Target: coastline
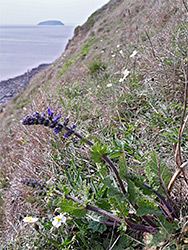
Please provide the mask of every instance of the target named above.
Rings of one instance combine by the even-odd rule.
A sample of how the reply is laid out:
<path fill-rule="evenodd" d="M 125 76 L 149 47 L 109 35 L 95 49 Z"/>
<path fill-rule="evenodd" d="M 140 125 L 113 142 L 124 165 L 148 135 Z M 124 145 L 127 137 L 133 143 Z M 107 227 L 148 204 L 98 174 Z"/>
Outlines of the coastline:
<path fill-rule="evenodd" d="M 0 81 L 0 107 L 1 111 L 0 112 L 2 112 L 3 105 L 4 107 L 9 100 L 10 100 L 23 89 L 27 86 L 28 86 L 31 80 L 36 74 L 50 66 L 52 64 L 40 64 L 38 67 L 34 68 L 27 72 L 26 72 L 23 74 L 7 80 Z"/>

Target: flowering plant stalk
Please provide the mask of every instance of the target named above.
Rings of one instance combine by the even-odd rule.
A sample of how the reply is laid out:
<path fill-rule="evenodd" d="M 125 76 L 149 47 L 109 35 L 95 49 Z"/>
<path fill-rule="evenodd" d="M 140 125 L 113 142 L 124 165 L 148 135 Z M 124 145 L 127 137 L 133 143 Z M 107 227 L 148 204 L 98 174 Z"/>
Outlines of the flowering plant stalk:
<path fill-rule="evenodd" d="M 65 118 L 64 122 L 63 124 L 59 123 L 59 118 L 60 120 L 61 115 L 54 116 L 54 110 L 50 111 L 50 109 L 47 109 L 48 117 L 45 113 L 41 114 L 37 112 L 31 116 L 29 115 L 24 118 L 22 122 L 23 125 L 43 125 L 50 128 L 53 128 L 56 134 L 62 131 L 62 129 L 67 130 L 63 137 L 67 138 L 73 134 L 84 142 L 88 144 L 92 149 L 91 153 L 93 154 L 92 158 L 95 162 L 99 162 L 102 160 L 104 160 L 112 170 L 115 175 L 122 193 L 125 198 L 126 198 L 128 203 L 137 211 L 139 207 L 136 203 L 131 200 L 127 199 L 127 193 L 123 182 L 115 165 L 106 154 L 106 147 L 98 144 L 93 144 L 92 142 L 75 131 L 76 125 L 75 123 L 73 126 L 68 127 L 69 118 Z M 141 183 L 143 184 L 139 184 L 139 188 L 145 189 L 149 190 L 158 197 L 159 201 L 157 203 L 165 216 L 169 221 L 173 221 L 176 216 L 171 204 L 169 200 L 164 197 L 155 190 L 150 187 L 146 184 Z M 135 224 L 129 221 L 129 219 L 124 215 L 123 210 L 119 208 L 120 211 L 127 226 L 131 229 L 144 232 L 155 233 L 159 226 L 150 218 L 146 215 L 140 216 L 150 225 L 148 226 Z M 84 209 L 96 212 L 105 216 L 114 222 L 119 226 L 122 224 L 122 220 L 109 213 L 102 209 L 90 205 L 86 205 L 81 201 L 69 195 L 65 195 L 65 198 L 79 204 L 83 206 Z M 130 184 L 130 179 L 132 182 L 136 181 L 127 174 L 127 180 Z M 56 194 L 63 196 L 62 192 L 55 191 Z"/>

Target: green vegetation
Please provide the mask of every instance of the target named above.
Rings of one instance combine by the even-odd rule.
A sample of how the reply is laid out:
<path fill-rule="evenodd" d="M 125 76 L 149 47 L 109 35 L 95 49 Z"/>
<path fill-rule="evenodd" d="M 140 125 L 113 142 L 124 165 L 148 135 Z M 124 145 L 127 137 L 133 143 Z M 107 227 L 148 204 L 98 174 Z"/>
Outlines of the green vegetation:
<path fill-rule="evenodd" d="M 76 60 L 80 59 L 78 58 L 82 58 L 82 59 L 89 53 L 91 45 L 94 43 L 95 39 L 96 38 L 92 38 L 86 42 L 81 49 L 81 51 L 76 55 L 74 57 L 67 61 L 63 67 L 59 72 L 58 76 L 62 76 L 69 68 L 75 64 Z"/>
<path fill-rule="evenodd" d="M 130 6 L 127 0 L 111 0 L 108 6 L 92 15 L 88 22 L 74 32 L 80 36 L 75 36 L 62 57 L 57 60 L 48 72 L 41 73 L 28 88 L 6 107 L 0 123 L 1 135 L 0 151 L 1 176 L 2 214 L 0 222 L 3 227 L 1 249 L 90 249 L 95 250 L 154 249 L 187 249 L 188 236 L 187 225 L 188 202 L 187 197 L 187 175 L 188 137 L 187 78 L 188 80 L 187 57 L 188 38 L 187 9 L 175 0 L 169 3 L 165 1 L 155 2 L 154 8 L 149 0 L 140 2 L 133 0 Z M 19 122 L 26 116 L 24 125 Z M 70 118 L 69 125 L 66 118 Z M 44 114 L 48 108 L 48 114 Z"/>
<path fill-rule="evenodd" d="M 90 73 L 95 73 L 100 71 L 101 70 L 105 70 L 106 69 L 106 65 L 103 64 L 101 60 L 102 59 L 97 59 L 99 60 L 95 60 L 90 63 L 89 68 Z"/>

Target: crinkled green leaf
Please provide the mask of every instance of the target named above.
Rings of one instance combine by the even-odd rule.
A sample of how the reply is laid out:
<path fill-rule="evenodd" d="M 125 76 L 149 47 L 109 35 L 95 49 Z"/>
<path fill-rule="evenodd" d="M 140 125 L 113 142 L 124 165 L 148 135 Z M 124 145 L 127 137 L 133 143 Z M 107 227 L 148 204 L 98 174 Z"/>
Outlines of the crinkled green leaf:
<path fill-rule="evenodd" d="M 106 225 L 97 221 L 90 221 L 88 227 L 88 229 L 90 229 L 94 232 L 98 232 L 102 234 L 105 230 L 106 231 L 107 228 Z"/>
<path fill-rule="evenodd" d="M 71 200 L 65 200 L 67 199 L 63 200 L 62 200 L 60 205 L 62 213 L 63 212 L 67 212 L 72 215 L 78 218 L 81 218 L 86 215 L 87 211 L 85 208 L 85 207 L 82 206 L 77 203 L 75 203 Z"/>
<path fill-rule="evenodd" d="M 135 186 L 133 182 L 131 180 L 127 180 L 128 186 L 128 197 L 129 201 L 131 201 L 134 205 L 137 197 L 137 194 L 135 190 Z"/>
<path fill-rule="evenodd" d="M 97 199 L 96 206 L 107 211 L 110 211 L 110 208 L 109 199 L 103 199 L 105 198 L 98 200 Z"/>
<path fill-rule="evenodd" d="M 158 190 L 161 187 L 159 177 L 159 158 L 155 151 L 154 151 L 150 157 L 150 159 L 146 164 L 146 165 L 144 169 L 145 174 L 150 183 L 151 184 L 149 185 Z M 162 178 L 166 186 L 168 186 L 171 176 L 172 175 L 168 172 L 168 168 L 161 160 L 160 166 L 160 170 Z M 161 190 L 162 192 L 162 189 Z"/>
<path fill-rule="evenodd" d="M 152 207 L 146 206 L 139 206 L 139 207 L 136 213 L 138 215 L 136 216 L 141 216 L 149 214 L 154 215 L 158 215 L 156 216 L 162 215 L 162 212 L 161 211 L 156 209 Z"/>
<path fill-rule="evenodd" d="M 123 153 L 120 158 L 119 161 L 119 167 L 120 171 L 119 174 L 121 179 L 126 179 L 126 175 L 128 171 L 127 164 L 126 163 L 125 154 Z"/>

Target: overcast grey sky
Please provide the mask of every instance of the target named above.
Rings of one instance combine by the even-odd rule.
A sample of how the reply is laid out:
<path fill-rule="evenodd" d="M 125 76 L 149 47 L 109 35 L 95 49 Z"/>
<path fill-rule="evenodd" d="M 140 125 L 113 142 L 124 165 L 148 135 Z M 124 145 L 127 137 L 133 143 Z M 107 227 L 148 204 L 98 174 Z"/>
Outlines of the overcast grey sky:
<path fill-rule="evenodd" d="M 110 1 L 108 0 L 0 0 L 0 25 L 33 25 L 37 24 L 42 21 L 49 20 L 59 20 L 68 25 L 76 25 L 83 24 L 87 20 L 88 16 L 100 7 Z"/>

